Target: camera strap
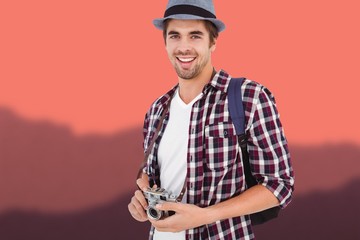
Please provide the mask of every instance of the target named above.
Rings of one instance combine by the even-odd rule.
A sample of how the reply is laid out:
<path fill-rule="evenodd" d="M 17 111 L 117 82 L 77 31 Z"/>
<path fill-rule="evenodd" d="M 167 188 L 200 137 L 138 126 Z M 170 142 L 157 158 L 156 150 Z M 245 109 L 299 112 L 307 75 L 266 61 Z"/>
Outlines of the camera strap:
<path fill-rule="evenodd" d="M 160 132 L 160 130 L 163 124 L 163 122 L 170 107 L 171 99 L 165 108 L 164 108 L 162 113 L 160 117 L 153 137 L 150 144 L 144 153 L 144 158 L 142 163 L 140 167 L 137 175 L 137 179 L 141 178 L 142 176 L 143 170 L 147 163 L 148 158 L 152 150 Z"/>

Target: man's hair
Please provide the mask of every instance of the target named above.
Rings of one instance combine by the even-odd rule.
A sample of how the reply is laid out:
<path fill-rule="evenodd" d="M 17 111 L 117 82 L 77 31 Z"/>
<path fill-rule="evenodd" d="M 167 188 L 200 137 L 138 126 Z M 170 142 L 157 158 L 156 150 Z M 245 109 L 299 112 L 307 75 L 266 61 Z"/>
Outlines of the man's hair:
<path fill-rule="evenodd" d="M 205 27 L 206 29 L 209 33 L 210 46 L 214 44 L 216 39 L 218 38 L 219 33 L 217 28 L 212 22 L 208 21 L 205 20 L 204 23 L 205 23 Z M 163 37 L 166 45 L 167 29 L 169 21 L 169 19 L 166 19 L 164 22 L 163 33 Z"/>

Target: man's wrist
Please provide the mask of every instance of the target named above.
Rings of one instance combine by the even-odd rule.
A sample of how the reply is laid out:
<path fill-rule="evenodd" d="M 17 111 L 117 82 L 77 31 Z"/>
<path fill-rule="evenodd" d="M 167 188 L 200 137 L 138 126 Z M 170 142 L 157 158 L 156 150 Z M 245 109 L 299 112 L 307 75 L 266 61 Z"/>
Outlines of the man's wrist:
<path fill-rule="evenodd" d="M 205 208 L 204 207 L 205 224 L 210 224 L 215 222 L 219 220 L 220 220 L 220 216 L 218 212 L 218 209 L 213 205 L 214 206 L 209 206 Z"/>

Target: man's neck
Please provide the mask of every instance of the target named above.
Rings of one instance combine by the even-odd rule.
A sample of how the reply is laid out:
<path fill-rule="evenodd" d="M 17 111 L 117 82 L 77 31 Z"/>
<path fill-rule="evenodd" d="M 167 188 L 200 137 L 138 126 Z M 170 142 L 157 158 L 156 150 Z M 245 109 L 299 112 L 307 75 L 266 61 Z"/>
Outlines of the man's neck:
<path fill-rule="evenodd" d="M 210 66 L 205 69 L 195 78 L 191 79 L 187 79 L 187 80 L 179 78 L 179 94 L 184 103 L 189 103 L 196 97 L 201 93 L 205 85 L 209 83 L 213 76 L 214 70 L 213 66 Z"/>

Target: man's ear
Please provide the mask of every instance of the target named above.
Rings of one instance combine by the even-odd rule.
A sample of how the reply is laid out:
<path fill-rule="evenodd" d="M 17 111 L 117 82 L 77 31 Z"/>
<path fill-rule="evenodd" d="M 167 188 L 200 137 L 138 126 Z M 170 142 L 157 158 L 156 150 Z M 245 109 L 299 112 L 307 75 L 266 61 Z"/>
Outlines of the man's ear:
<path fill-rule="evenodd" d="M 216 48 L 217 39 L 215 37 L 213 41 L 213 42 L 210 48 L 211 52 L 214 52 Z"/>

